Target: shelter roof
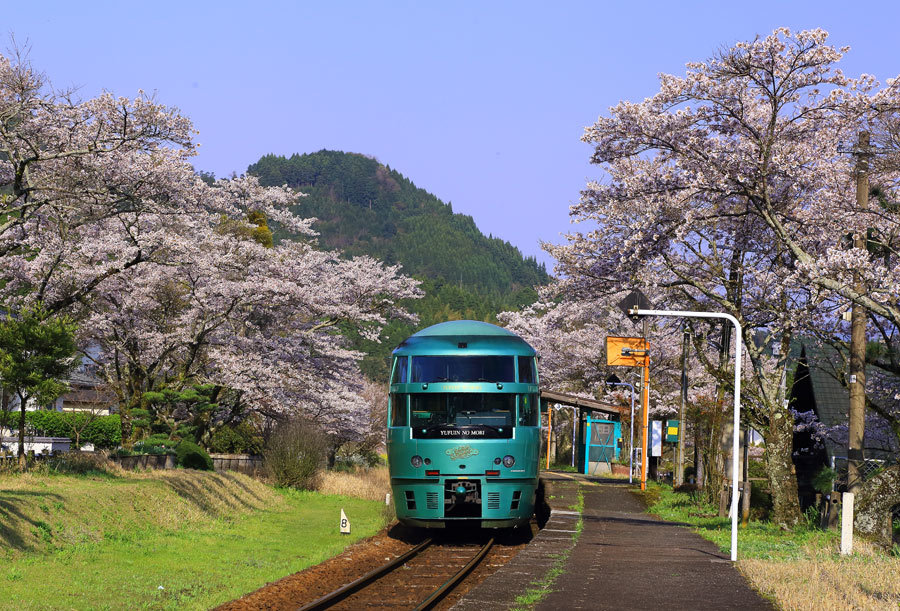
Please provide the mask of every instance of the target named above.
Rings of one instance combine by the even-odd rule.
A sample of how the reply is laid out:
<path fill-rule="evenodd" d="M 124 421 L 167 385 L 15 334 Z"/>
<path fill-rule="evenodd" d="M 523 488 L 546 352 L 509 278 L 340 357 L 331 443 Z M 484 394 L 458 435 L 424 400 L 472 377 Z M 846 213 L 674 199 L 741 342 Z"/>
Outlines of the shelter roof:
<path fill-rule="evenodd" d="M 630 412 L 630 407 L 606 403 L 570 394 L 546 390 L 541 390 L 541 400 L 575 407 L 581 410 L 601 411 L 610 414 L 622 415 Z"/>

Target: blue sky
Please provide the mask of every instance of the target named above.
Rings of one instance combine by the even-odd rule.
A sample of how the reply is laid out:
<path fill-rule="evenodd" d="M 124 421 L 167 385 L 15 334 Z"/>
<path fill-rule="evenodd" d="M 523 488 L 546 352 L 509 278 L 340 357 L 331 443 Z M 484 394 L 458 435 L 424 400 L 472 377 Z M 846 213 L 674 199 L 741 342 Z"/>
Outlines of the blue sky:
<path fill-rule="evenodd" d="M 587 161 L 591 150 L 579 140 L 584 128 L 621 99 L 639 100 L 656 92 L 658 72 L 683 73 L 685 62 L 706 59 L 720 47 L 768 33 L 782 25 L 795 29 L 822 27 L 830 32 L 833 45 L 853 47 L 842 64 L 846 74 L 871 73 L 883 80 L 900 74 L 900 38 L 896 34 L 900 3 L 892 2 L 481 2 L 189 2 L 41 2 L 37 0 L 4 6 L 5 30 L 31 45 L 30 59 L 57 87 L 78 86 L 83 99 L 104 90 L 131 97 L 141 88 L 193 118 L 202 147 L 194 165 L 222 176 L 242 172 L 263 154 L 308 153 L 325 148 L 372 155 L 473 218 L 482 230 L 509 241 L 551 266 L 553 261 L 539 250 L 539 240 L 558 242 L 569 228 L 568 211 L 587 179 L 601 175 Z"/>

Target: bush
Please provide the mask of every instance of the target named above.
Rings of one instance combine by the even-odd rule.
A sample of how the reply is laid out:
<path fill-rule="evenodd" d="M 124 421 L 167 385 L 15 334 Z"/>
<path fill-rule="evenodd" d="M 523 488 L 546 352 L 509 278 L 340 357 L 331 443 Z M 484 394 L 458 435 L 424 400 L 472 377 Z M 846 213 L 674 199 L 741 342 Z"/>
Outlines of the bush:
<path fill-rule="evenodd" d="M 266 467 L 270 475 L 277 485 L 305 490 L 314 490 L 318 487 L 321 471 L 325 463 L 327 451 L 329 446 L 327 436 L 313 424 L 298 420 L 282 423 L 271 437 L 264 453 Z"/>
<path fill-rule="evenodd" d="M 60 412 L 48 410 L 26 411 L 26 427 L 38 435 L 53 437 L 68 437 L 74 440 L 76 428 L 81 430 L 80 440 L 82 444 L 90 442 L 98 449 L 108 449 L 117 447 L 122 442 L 120 416 L 116 414 L 105 416 L 97 416 L 84 412 Z"/>
<path fill-rule="evenodd" d="M 350 471 L 361 467 L 370 468 L 379 464 L 380 458 L 371 445 L 363 443 L 354 442 L 350 442 L 342 445 L 337 451 L 335 455 L 335 463 L 332 469 Z"/>
<path fill-rule="evenodd" d="M 190 441 L 183 440 L 175 446 L 176 458 L 176 464 L 185 468 L 189 468 L 201 470 L 214 470 L 212 459 L 206 452 L 196 444 Z"/>
<path fill-rule="evenodd" d="M 813 477 L 812 482 L 813 487 L 818 493 L 827 494 L 833 490 L 833 485 L 838 472 L 828 467 L 824 467 Z"/>
<path fill-rule="evenodd" d="M 247 421 L 234 425 L 228 425 L 218 428 L 211 436 L 207 445 L 210 452 L 221 453 L 244 454 L 258 455 L 262 453 L 262 440 L 256 430 Z"/>

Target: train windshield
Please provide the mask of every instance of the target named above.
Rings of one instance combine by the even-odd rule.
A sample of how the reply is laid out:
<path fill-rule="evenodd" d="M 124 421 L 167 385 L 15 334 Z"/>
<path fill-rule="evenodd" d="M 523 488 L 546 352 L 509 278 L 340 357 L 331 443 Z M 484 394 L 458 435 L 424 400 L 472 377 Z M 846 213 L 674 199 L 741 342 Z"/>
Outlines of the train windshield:
<path fill-rule="evenodd" d="M 514 356 L 422 356 L 412 358 L 412 382 L 430 383 L 435 382 L 515 382 L 514 363 Z"/>
<path fill-rule="evenodd" d="M 511 438 L 516 408 L 516 395 L 503 393 L 424 393 L 411 395 L 411 424 L 414 438 L 452 438 L 467 437 L 490 438 Z"/>

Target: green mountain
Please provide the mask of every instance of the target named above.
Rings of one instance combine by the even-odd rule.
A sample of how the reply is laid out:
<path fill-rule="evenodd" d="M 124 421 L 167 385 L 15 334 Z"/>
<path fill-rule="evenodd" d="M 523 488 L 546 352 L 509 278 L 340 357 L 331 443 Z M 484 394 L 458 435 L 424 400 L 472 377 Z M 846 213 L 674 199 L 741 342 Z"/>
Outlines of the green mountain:
<path fill-rule="evenodd" d="M 545 268 L 532 257 L 524 257 L 518 248 L 503 240 L 482 234 L 470 216 L 453 213 L 451 205 L 422 189 L 398 172 L 372 158 L 358 154 L 324 150 L 316 153 L 287 157 L 267 155 L 248 168 L 249 173 L 258 176 L 263 185 L 288 185 L 307 194 L 294 211 L 301 216 L 319 218 L 316 228 L 322 247 L 339 249 L 350 255 L 368 254 L 391 264 L 402 263 L 404 272 L 422 281 L 426 297 L 411 305 L 420 317 L 420 328 L 434 323 L 463 318 L 490 321 L 501 311 L 519 308 L 536 300 L 534 287 L 550 280 Z M 373 354 L 362 364 L 366 373 L 377 379 L 387 379 L 386 353 L 415 329 L 395 323 L 388 330 L 388 338 L 383 346 L 360 344 L 359 348 Z M 285 236 L 276 229 L 276 239 Z"/>

